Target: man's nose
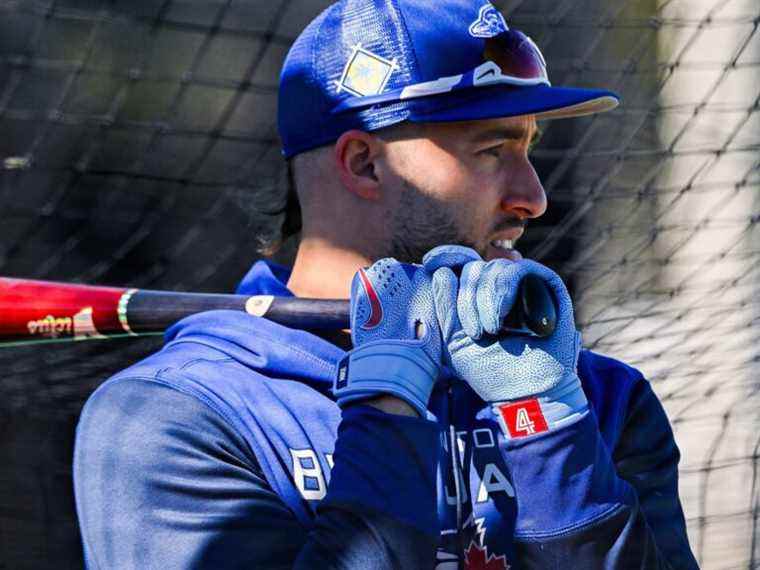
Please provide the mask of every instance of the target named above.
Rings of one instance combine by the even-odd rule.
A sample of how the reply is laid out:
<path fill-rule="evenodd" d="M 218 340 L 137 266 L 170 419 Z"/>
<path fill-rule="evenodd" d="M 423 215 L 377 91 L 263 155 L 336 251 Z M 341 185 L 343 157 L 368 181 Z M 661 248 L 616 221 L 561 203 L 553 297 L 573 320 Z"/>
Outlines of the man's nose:
<path fill-rule="evenodd" d="M 508 213 L 523 219 L 539 217 L 544 214 L 547 208 L 547 199 L 545 191 L 535 170 L 528 158 L 524 157 L 518 165 L 513 165 L 515 169 L 503 193 L 500 206 L 503 212 Z"/>

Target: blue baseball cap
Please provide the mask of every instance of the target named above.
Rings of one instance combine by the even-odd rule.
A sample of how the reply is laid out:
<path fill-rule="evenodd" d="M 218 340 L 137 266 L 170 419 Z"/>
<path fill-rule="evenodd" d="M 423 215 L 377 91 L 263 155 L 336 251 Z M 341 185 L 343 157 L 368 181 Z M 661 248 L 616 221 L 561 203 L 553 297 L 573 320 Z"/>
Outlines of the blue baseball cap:
<path fill-rule="evenodd" d="M 279 88 L 278 126 L 286 159 L 334 141 L 350 129 L 372 131 L 405 121 L 422 123 L 460 121 L 527 115 L 545 119 L 578 116 L 610 110 L 618 105 L 618 95 L 606 90 L 551 86 L 546 69 L 546 63 L 539 49 L 528 36 L 510 27 L 502 14 L 487 0 L 339 0 L 312 21 L 294 43 L 284 63 Z"/>

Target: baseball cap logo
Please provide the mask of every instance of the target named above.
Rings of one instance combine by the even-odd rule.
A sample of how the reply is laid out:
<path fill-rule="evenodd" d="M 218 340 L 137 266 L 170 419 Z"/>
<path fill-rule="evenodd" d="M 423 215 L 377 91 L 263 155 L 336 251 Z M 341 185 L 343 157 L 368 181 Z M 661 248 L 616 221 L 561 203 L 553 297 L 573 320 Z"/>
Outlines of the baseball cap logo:
<path fill-rule="evenodd" d="M 338 93 L 345 90 L 356 96 L 366 96 L 377 95 L 383 92 L 394 70 L 399 67 L 395 60 L 390 61 L 356 44 L 345 67 L 341 78 L 338 82 Z"/>
<path fill-rule="evenodd" d="M 509 29 L 503 16 L 492 4 L 488 3 L 480 8 L 478 19 L 469 27 L 469 32 L 473 37 L 480 38 L 491 38 L 509 30 Z"/>

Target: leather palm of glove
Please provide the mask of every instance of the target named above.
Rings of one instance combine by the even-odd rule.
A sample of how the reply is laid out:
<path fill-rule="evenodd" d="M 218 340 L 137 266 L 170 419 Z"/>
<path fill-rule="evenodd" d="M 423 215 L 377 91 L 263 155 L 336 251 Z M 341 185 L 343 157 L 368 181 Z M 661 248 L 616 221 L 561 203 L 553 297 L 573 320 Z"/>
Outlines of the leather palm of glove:
<path fill-rule="evenodd" d="M 333 390 L 339 406 L 343 407 L 353 402 L 386 394 L 400 398 L 412 406 L 421 417 L 426 417 L 428 400 L 439 374 L 442 354 L 441 335 L 435 313 L 430 275 L 419 265 L 402 264 L 390 257 L 377 262 L 367 269 L 358 270 L 352 282 L 350 318 L 353 347 L 338 364 Z"/>
<path fill-rule="evenodd" d="M 431 275 L 437 317 L 440 325 L 443 342 L 443 362 L 451 367 L 456 376 L 467 383 L 486 402 L 492 403 L 507 438 L 518 438 L 558 429 L 579 421 L 587 412 L 588 404 L 577 374 L 577 364 L 580 347 L 580 335 L 575 328 L 572 303 L 566 288 L 559 275 L 531 260 L 511 261 L 502 259 L 486 262 L 472 249 L 460 246 L 442 246 L 432 250 L 424 257 L 423 265 Z M 547 338 L 518 335 L 499 335 L 502 323 L 516 301 L 520 283 L 526 275 L 536 275 L 548 285 L 558 305 L 558 322 L 555 332 Z"/>

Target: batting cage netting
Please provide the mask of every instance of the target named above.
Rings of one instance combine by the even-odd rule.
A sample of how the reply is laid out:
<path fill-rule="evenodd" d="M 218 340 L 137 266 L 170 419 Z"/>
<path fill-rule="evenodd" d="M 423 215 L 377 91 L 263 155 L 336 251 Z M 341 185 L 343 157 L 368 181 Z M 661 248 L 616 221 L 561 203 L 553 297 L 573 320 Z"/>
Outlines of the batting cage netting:
<path fill-rule="evenodd" d="M 520 250 L 559 271 L 572 290 L 586 346 L 628 362 L 644 372 L 665 405 L 682 452 L 680 486 L 692 547 L 703 569 L 759 568 L 760 462 L 760 229 L 760 4 L 753 0 L 513 0 L 497 2 L 510 24 L 530 34 L 546 54 L 553 84 L 607 87 L 623 96 L 618 110 L 597 116 L 543 123 L 544 136 L 532 156 L 551 200 L 548 214 L 529 228 Z M 323 0 L 0 0 L 0 275 L 143 288 L 194 291 L 230 292 L 257 256 L 261 243 L 276 238 L 286 216 L 287 176 L 276 133 L 276 94 L 280 65 L 294 37 L 330 2 Z M 161 346 L 160 337 L 0 349 L 0 569 L 80 568 L 82 558 L 72 492 L 71 463 L 74 430 L 83 401 L 109 375 Z M 298 238 L 288 239 L 274 259 L 288 263 Z"/>

